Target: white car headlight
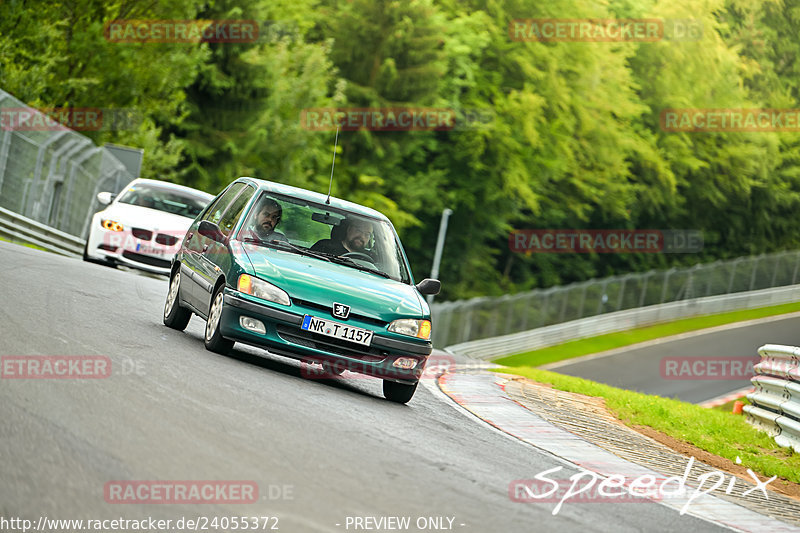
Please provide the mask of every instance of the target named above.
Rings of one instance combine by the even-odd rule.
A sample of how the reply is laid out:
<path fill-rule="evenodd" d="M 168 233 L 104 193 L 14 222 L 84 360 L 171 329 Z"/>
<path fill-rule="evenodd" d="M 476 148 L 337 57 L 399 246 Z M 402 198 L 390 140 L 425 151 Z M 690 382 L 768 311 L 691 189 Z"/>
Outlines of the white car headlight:
<path fill-rule="evenodd" d="M 430 340 L 431 334 L 431 324 L 429 320 L 407 319 L 397 319 L 390 323 L 388 327 L 389 331 L 426 340 Z"/>
<path fill-rule="evenodd" d="M 238 279 L 238 291 L 252 295 L 265 300 L 288 306 L 291 304 L 288 294 L 284 291 L 272 284 L 248 274 L 241 274 Z"/>
<path fill-rule="evenodd" d="M 124 226 L 119 222 L 108 219 L 101 219 L 101 226 L 105 229 L 116 232 L 120 232 L 124 230 Z"/>

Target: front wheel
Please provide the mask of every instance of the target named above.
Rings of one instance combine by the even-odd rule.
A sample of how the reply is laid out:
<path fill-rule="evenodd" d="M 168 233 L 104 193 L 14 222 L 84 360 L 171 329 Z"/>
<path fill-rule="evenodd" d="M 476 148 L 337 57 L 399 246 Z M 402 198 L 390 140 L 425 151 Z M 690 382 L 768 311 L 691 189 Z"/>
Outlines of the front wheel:
<path fill-rule="evenodd" d="M 221 285 L 214 294 L 209 312 L 205 331 L 204 342 L 207 349 L 213 352 L 225 355 L 229 353 L 235 342 L 223 337 L 220 332 L 220 325 L 223 306 L 223 295 L 224 285 Z"/>
<path fill-rule="evenodd" d="M 396 382 L 388 380 L 383 380 L 383 394 L 386 399 L 393 402 L 405 404 L 412 398 L 417 388 L 418 382 L 411 385 Z"/>
<path fill-rule="evenodd" d="M 180 306 L 179 295 L 181 279 L 179 268 L 173 275 L 170 282 L 169 291 L 165 303 L 163 321 L 166 326 L 179 331 L 183 331 L 187 326 L 192 314 L 189 310 Z"/>

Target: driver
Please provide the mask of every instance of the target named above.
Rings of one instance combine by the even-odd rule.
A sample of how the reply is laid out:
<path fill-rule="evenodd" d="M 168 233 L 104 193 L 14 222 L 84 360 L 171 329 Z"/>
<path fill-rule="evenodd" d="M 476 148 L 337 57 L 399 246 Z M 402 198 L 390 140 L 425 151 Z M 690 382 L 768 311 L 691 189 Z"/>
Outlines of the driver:
<path fill-rule="evenodd" d="M 282 208 L 278 202 L 271 198 L 267 197 L 260 202 L 255 212 L 255 216 L 251 224 L 251 229 L 254 236 L 263 241 L 286 241 L 287 239 L 283 233 L 275 230 L 281 219 L 282 213 Z"/>
<path fill-rule="evenodd" d="M 372 225 L 369 221 L 361 219 L 346 219 L 341 223 L 344 224 L 342 233 L 344 237 L 340 240 L 334 239 L 324 239 L 319 241 L 312 246 L 311 250 L 339 256 L 349 253 L 355 252 L 370 255 L 366 248 L 373 236 L 373 229 Z"/>

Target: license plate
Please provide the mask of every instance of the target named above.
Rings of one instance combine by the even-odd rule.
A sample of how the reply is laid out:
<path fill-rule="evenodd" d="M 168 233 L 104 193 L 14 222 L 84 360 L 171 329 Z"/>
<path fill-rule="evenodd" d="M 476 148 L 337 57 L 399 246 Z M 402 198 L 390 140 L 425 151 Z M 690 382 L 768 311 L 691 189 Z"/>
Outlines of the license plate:
<path fill-rule="evenodd" d="M 361 328 L 355 327 L 330 320 L 318 318 L 305 314 L 301 329 L 311 332 L 348 341 L 365 346 L 369 346 L 372 340 L 373 332 Z"/>
<path fill-rule="evenodd" d="M 136 251 L 140 253 L 152 255 L 164 255 L 165 251 L 163 248 L 149 245 L 143 245 L 137 242 Z"/>

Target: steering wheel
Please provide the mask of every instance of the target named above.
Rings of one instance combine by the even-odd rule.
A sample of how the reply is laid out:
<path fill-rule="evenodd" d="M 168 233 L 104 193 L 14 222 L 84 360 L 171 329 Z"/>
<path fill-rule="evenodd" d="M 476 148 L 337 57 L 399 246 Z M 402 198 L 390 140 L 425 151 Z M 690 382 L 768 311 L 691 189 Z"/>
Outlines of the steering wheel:
<path fill-rule="evenodd" d="M 367 261 L 374 264 L 375 260 L 372 257 L 365 253 L 359 252 L 350 252 L 343 254 L 339 257 L 358 259 Z"/>

